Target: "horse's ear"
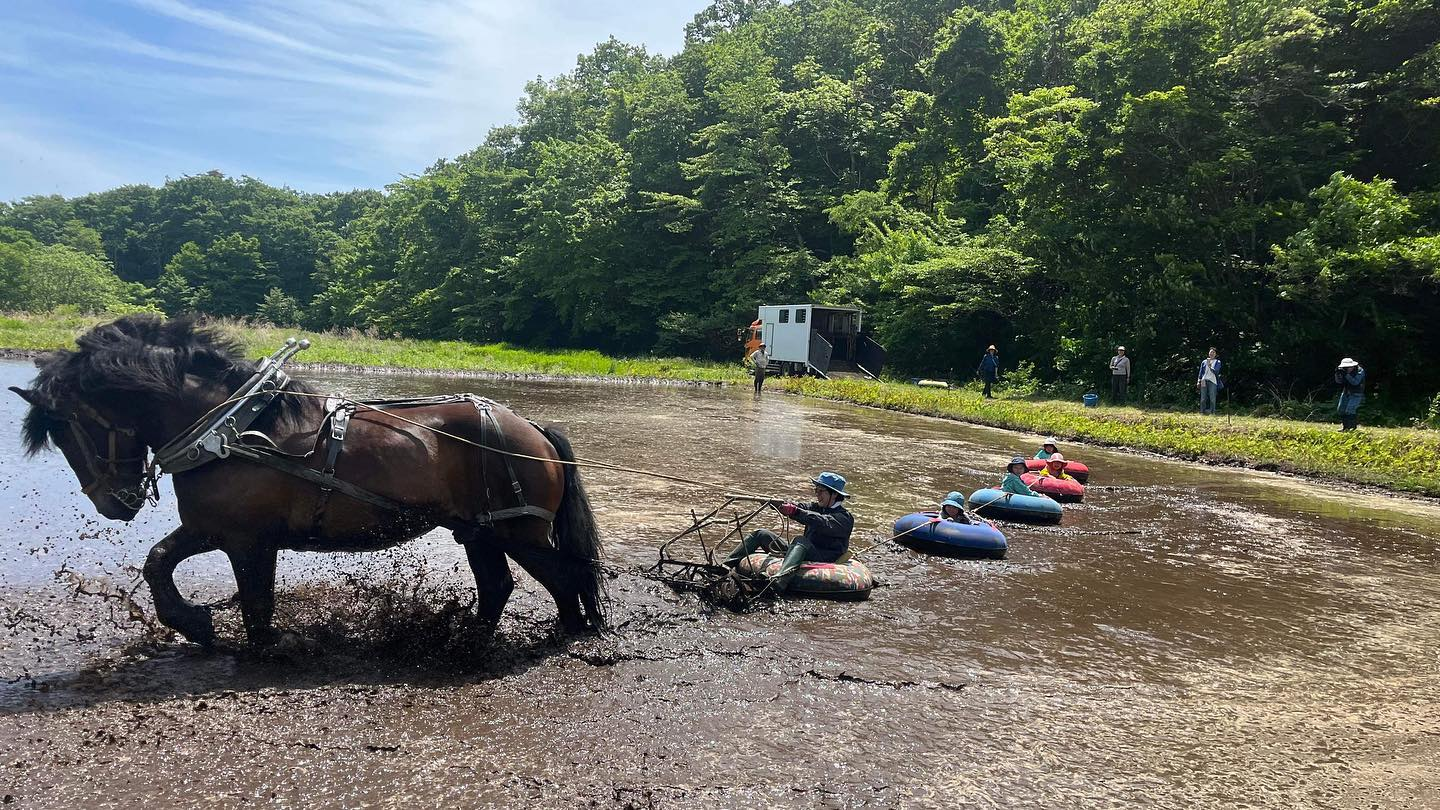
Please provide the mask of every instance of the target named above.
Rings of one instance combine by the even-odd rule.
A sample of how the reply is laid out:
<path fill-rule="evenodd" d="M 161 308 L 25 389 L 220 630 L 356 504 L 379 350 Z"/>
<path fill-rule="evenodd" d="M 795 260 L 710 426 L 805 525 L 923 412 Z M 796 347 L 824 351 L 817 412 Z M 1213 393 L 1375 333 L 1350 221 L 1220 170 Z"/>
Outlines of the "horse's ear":
<path fill-rule="evenodd" d="M 41 406 L 41 399 L 38 393 L 32 390 L 24 389 L 10 385 L 9 390 L 15 393 L 27 402 L 33 406 Z"/>

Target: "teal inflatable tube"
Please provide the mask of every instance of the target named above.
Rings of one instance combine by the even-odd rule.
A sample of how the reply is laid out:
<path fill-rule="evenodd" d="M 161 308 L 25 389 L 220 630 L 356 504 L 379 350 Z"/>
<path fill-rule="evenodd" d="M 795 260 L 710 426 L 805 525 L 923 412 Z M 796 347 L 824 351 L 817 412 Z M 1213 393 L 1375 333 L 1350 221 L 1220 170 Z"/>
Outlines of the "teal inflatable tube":
<path fill-rule="evenodd" d="M 1062 509 L 1059 503 L 1049 498 L 1010 494 L 996 488 L 978 490 L 969 496 L 969 507 L 980 515 L 987 518 L 1010 521 L 1046 524 L 1055 524 L 1061 521 Z"/>

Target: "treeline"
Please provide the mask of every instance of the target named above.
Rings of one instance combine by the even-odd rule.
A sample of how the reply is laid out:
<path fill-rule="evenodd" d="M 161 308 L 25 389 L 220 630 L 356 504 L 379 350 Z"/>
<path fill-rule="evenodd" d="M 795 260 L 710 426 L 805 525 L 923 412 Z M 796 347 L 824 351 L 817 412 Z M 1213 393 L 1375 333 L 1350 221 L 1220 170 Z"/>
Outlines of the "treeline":
<path fill-rule="evenodd" d="M 313 300 L 349 224 L 377 207 L 385 196 L 374 189 L 314 196 L 271 186 L 251 178 L 231 179 L 216 171 L 168 182 L 161 188 L 131 185 L 67 200 L 58 196 L 32 196 L 9 206 L 0 203 L 0 309 L 41 311 L 63 305 L 92 311 L 147 305 L 170 313 L 191 312 L 260 318 L 295 326 L 302 318 L 302 303 Z"/>
<path fill-rule="evenodd" d="M 1030 0 L 958 3 L 933 0 L 719 0 L 688 25 L 684 51 L 667 59 L 611 39 L 580 58 L 573 72 L 528 86 L 516 125 L 495 128 L 477 149 L 377 192 L 313 196 L 217 176 L 186 177 L 158 189 L 134 186 L 73 199 L 31 198 L 0 210 L 0 268 L 72 259 L 92 275 L 113 267 L 108 295 L 158 306 L 414 336 L 726 356 L 758 303 L 808 300 L 864 306 L 897 371 L 967 375 L 987 343 L 999 344 L 1007 368 L 1024 362 L 1043 383 L 1080 388 L 1101 380 L 1115 343 L 1129 347 L 1147 397 L 1187 397 L 1206 347 L 1218 346 L 1241 397 L 1294 395 L 1324 384 L 1340 355 L 1361 358 L 1378 393 L 1396 407 L 1428 400 L 1440 387 L 1440 50 L 1440 16 L 1432 0 Z"/>

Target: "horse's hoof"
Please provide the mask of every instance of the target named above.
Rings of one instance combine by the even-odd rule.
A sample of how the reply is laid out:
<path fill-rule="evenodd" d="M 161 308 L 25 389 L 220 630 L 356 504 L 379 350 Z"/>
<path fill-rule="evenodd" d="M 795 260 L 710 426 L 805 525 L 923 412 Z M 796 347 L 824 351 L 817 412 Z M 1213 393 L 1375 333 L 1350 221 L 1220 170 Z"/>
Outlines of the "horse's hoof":
<path fill-rule="evenodd" d="M 187 614 L 183 620 L 172 624 L 167 623 L 168 627 L 178 633 L 188 641 L 198 645 L 208 652 L 215 648 L 217 638 L 210 609 L 198 608 L 192 613 Z"/>
<path fill-rule="evenodd" d="M 289 660 L 317 655 L 322 651 L 319 642 L 289 631 L 276 633 L 269 639 L 254 645 L 261 657 L 272 660 Z"/>
<path fill-rule="evenodd" d="M 282 632 L 271 647 L 277 651 L 289 654 L 312 655 L 319 654 L 322 649 L 320 644 L 313 639 L 291 632 Z"/>

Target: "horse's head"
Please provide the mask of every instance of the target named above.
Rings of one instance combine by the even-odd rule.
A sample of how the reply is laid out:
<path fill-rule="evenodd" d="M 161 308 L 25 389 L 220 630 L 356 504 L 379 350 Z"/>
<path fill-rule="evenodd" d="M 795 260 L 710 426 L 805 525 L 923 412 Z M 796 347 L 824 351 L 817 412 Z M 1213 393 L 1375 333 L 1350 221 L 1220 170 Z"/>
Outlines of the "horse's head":
<path fill-rule="evenodd" d="M 146 462 L 146 449 L 164 446 L 188 425 L 217 406 L 254 373 L 256 364 L 246 361 L 233 341 L 186 318 L 168 319 L 141 313 L 95 326 L 77 338 L 75 349 L 51 352 L 36 362 L 39 371 L 31 389 L 11 388 L 32 405 L 23 425 L 26 446 L 31 455 L 49 446 L 59 447 L 102 516 L 130 521 L 153 490 L 154 478 Z"/>
<path fill-rule="evenodd" d="M 123 521 L 132 520 L 145 502 L 150 481 L 146 464 L 146 445 L 137 436 L 137 430 L 123 411 L 105 397 L 52 397 L 41 391 L 10 387 L 32 406 L 24 421 L 23 432 L 27 451 L 33 455 L 51 444 L 60 450 L 75 473 L 84 493 L 105 518 Z"/>

